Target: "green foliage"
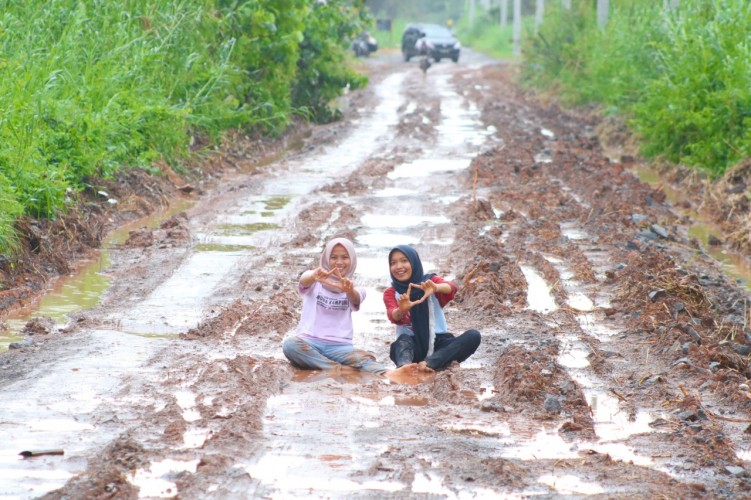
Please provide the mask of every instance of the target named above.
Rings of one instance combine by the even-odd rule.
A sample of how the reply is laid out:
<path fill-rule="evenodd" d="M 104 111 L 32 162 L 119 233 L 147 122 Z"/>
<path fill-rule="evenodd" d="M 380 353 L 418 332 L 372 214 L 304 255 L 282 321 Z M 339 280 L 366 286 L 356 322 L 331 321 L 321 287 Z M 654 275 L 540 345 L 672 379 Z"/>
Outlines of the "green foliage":
<path fill-rule="evenodd" d="M 242 70 L 244 77 L 234 89 L 234 97 L 257 123 L 268 131 L 277 131 L 287 124 L 292 110 L 291 89 L 297 78 L 296 67 L 306 21 L 310 10 L 311 0 L 261 0 L 240 2 L 225 0 L 223 10 L 226 17 L 225 28 L 236 40 L 234 63 Z"/>
<path fill-rule="evenodd" d="M 18 248 L 18 242 L 14 227 L 16 220 L 23 212 L 23 207 L 16 199 L 13 184 L 0 172 L 0 248 L 13 252 Z"/>
<path fill-rule="evenodd" d="M 575 103 L 601 103 L 608 111 L 626 115 L 635 131 L 641 134 L 644 154 L 662 156 L 718 174 L 749 154 L 751 143 L 749 128 L 751 113 L 751 56 L 747 28 L 751 23 L 751 5 L 741 0 L 682 0 L 678 9 L 664 10 L 661 2 L 645 0 L 628 0 L 613 7 L 606 28 L 596 27 L 593 5 L 581 3 L 572 12 L 551 5 L 537 36 L 528 36 L 524 49 L 523 80 L 535 86 L 556 89 L 567 101 Z"/>
<path fill-rule="evenodd" d="M 340 95 L 343 88 L 355 89 L 364 86 L 368 80 L 345 65 L 345 61 L 350 41 L 373 22 L 362 7 L 362 1 L 350 2 L 342 0 L 329 0 L 325 3 L 315 3 L 306 20 L 304 38 L 300 46 L 300 57 L 297 63 L 298 78 L 292 90 L 293 104 L 303 111 L 315 121 L 322 122 L 332 121 L 339 117 L 339 110 L 330 106 L 331 100 Z"/>
<path fill-rule="evenodd" d="M 315 0 L 124 0 L 120 2 L 96 0 L 0 0 L 0 210 L 0 254 L 9 251 L 8 239 L 15 216 L 54 217 L 65 209 L 67 191 L 81 189 L 89 178 L 112 177 L 123 168 L 151 168 L 155 161 L 164 160 L 176 167 L 188 154 L 192 135 L 199 134 L 217 143 L 224 131 L 233 128 L 245 128 L 274 133 L 283 129 L 295 112 L 325 121 L 335 116 L 326 106 L 347 86 L 361 86 L 366 80 L 345 67 L 343 46 L 368 18 L 344 0 L 331 0 L 325 5 Z"/>
<path fill-rule="evenodd" d="M 646 153 L 664 155 L 671 160 L 704 167 L 714 174 L 719 174 L 734 163 L 748 156 L 751 148 L 751 53 L 747 29 L 751 20 L 751 5 L 741 0 L 717 1 L 708 2 L 687 2 L 677 16 L 666 20 L 666 40 L 656 48 L 661 69 L 660 76 L 651 80 L 644 98 L 635 108 L 634 125 L 644 137 Z"/>
<path fill-rule="evenodd" d="M 477 12 L 474 24 L 470 27 L 467 19 L 463 18 L 457 27 L 456 32 L 461 43 L 477 51 L 494 57 L 508 59 L 513 58 L 513 27 L 511 23 L 501 28 L 499 22 L 499 15 L 497 9 L 484 13 Z M 528 17 L 522 20 L 523 26 L 529 28 L 533 20 Z"/>

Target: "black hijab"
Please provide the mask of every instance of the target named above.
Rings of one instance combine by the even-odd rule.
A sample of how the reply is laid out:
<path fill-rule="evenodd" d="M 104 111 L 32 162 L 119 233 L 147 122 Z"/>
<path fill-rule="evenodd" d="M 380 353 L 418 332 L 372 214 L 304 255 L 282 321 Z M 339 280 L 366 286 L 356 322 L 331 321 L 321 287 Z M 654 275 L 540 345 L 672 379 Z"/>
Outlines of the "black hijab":
<path fill-rule="evenodd" d="M 429 305 L 427 300 L 412 307 L 409 311 L 411 320 L 412 328 L 415 334 L 416 344 L 415 358 L 413 362 L 419 362 L 425 359 L 429 350 L 430 332 Z M 436 274 L 424 274 L 422 263 L 417 252 L 413 247 L 406 245 L 398 245 L 389 252 L 389 268 L 392 255 L 396 251 L 403 253 L 407 258 L 411 264 L 412 272 L 408 282 L 403 282 L 398 280 L 391 274 L 393 288 L 401 295 L 407 292 L 410 283 L 419 284 L 432 278 Z M 413 288 L 409 300 L 414 301 L 418 300 L 424 296 L 424 292 L 419 289 Z"/>

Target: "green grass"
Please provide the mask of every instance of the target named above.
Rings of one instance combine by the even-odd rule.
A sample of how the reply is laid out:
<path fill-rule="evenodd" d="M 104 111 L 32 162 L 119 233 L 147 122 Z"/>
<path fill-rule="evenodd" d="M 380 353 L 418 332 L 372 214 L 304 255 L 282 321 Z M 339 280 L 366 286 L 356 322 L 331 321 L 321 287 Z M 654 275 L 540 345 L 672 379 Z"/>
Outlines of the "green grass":
<path fill-rule="evenodd" d="M 664 11 L 661 2 L 646 0 L 626 0 L 611 7 L 611 15 L 604 30 L 596 26 L 592 6 L 581 4 L 570 12 L 551 6 L 538 36 L 529 38 L 524 47 L 523 80 L 537 88 L 554 88 L 570 103 L 598 103 L 608 112 L 623 115 L 641 138 L 642 152 L 649 156 L 659 156 L 703 170 L 716 177 L 747 157 L 751 150 L 751 46 L 748 42 L 748 27 L 751 23 L 751 4 L 742 0 L 682 0 L 678 9 Z"/>
<path fill-rule="evenodd" d="M 14 222 L 21 216 L 54 218 L 68 209 L 72 193 L 89 187 L 100 178 L 111 178 L 123 169 L 142 168 L 158 173 L 154 162 L 165 161 L 179 172 L 190 153 L 189 146 L 195 134 L 208 140 L 208 147 L 218 143 L 226 129 L 244 128 L 271 134 L 281 131 L 296 114 L 323 121 L 336 118 L 328 103 L 346 87 L 362 86 L 366 80 L 346 67 L 346 38 L 360 31 L 366 16 L 360 14 L 362 1 L 329 0 L 325 4 L 312 0 L 125 0 L 121 2 L 89 0 L 0 0 L 0 223 L 0 254 L 5 261 L 15 250 Z"/>

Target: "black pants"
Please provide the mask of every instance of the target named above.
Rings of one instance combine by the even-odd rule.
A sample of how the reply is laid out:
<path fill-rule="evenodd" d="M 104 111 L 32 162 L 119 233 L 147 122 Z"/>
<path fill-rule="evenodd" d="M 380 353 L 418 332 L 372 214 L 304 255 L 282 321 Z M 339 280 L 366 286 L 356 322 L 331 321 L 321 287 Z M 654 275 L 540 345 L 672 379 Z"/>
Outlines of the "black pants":
<path fill-rule="evenodd" d="M 471 328 L 456 338 L 452 333 L 436 334 L 433 353 L 425 359 L 427 366 L 434 370 L 442 370 L 449 366 L 452 361 L 462 362 L 472 355 L 480 345 L 481 339 L 480 332 Z M 414 362 L 415 342 L 414 336 L 402 334 L 390 345 L 390 357 L 397 367 Z"/>

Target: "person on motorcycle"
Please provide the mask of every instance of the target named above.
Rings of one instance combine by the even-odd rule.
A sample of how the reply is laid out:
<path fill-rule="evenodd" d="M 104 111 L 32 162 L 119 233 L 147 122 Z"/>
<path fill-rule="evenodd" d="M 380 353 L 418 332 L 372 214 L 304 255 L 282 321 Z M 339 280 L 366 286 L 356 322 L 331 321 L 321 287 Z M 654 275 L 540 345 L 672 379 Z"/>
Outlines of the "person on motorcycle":
<path fill-rule="evenodd" d="M 422 33 L 419 39 L 415 43 L 415 48 L 418 54 L 423 56 L 427 56 L 428 52 L 429 46 L 425 33 Z"/>

